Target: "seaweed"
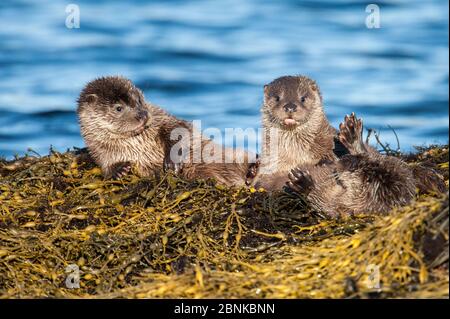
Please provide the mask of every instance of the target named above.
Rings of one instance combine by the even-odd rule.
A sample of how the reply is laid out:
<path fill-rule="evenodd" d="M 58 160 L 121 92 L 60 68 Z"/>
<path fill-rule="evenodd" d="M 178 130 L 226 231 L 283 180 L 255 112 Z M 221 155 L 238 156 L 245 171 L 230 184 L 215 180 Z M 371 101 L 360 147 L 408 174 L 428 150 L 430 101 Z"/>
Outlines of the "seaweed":
<path fill-rule="evenodd" d="M 306 202 L 300 198 L 284 192 L 270 194 L 262 189 L 228 188 L 209 180 L 186 181 L 169 172 L 161 172 L 154 177 L 144 178 L 131 174 L 120 180 L 105 180 L 85 149 L 78 149 L 62 153 L 53 151 L 47 156 L 28 156 L 0 162 L 0 298 L 11 298 L 228 298 L 448 298 L 448 145 L 417 149 L 416 153 L 399 155 L 412 165 L 422 165 L 435 169 L 445 178 L 447 189 L 443 194 L 417 194 L 416 200 L 408 206 L 395 209 L 387 216 L 372 216 L 362 215 L 339 219 L 328 219 L 310 210 Z M 67 279 L 79 278 L 79 286 L 68 285 Z"/>

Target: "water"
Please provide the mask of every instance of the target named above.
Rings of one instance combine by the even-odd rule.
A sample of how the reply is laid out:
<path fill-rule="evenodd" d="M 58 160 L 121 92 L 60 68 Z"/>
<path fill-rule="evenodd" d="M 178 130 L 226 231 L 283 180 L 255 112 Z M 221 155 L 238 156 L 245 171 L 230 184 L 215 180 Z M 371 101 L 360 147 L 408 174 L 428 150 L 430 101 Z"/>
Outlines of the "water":
<path fill-rule="evenodd" d="M 289 74 L 306 74 L 317 80 L 323 91 L 326 113 L 336 127 L 345 114 L 353 111 L 364 119 L 366 126 L 382 130 L 381 138 L 395 146 L 395 136 L 387 127 L 392 126 L 398 134 L 402 150 L 411 150 L 413 145 L 448 142 L 448 86 L 449 82 L 448 39 L 448 1 L 378 1 L 381 11 L 381 29 L 368 29 L 365 25 L 367 2 L 357 0 L 283 1 L 237 0 L 199 1 L 94 1 L 61 1 L 1 0 L 0 5 L 0 156 L 11 158 L 16 154 L 23 154 L 29 148 L 46 155 L 51 145 L 60 152 L 72 146 L 83 147 L 75 112 L 76 100 L 83 85 L 94 78 L 103 75 L 120 74 L 130 78 L 143 90 L 147 99 L 164 107 L 173 114 L 189 120 L 201 119 L 203 128 L 216 127 L 222 130 L 228 127 L 257 128 L 261 125 L 259 111 L 262 100 L 262 86 L 276 77 Z M 71 2 L 80 6 L 80 29 L 66 29 L 66 6 Z"/>

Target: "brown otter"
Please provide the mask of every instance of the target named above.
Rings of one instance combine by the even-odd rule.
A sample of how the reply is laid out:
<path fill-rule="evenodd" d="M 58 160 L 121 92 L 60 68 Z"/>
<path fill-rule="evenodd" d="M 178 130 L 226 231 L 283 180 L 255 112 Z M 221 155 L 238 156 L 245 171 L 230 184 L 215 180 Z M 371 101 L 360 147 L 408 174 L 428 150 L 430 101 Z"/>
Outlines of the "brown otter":
<path fill-rule="evenodd" d="M 354 114 L 347 116 L 341 125 L 339 134 L 329 123 L 323 111 L 322 98 L 318 85 L 312 80 L 304 76 L 284 76 L 273 81 L 264 87 L 264 103 L 262 108 L 263 124 L 265 136 L 260 168 L 253 183 L 258 187 L 261 186 L 269 190 L 281 190 L 290 176 L 289 188 L 306 196 L 313 206 L 332 215 L 341 213 L 386 211 L 394 206 L 407 203 L 414 195 L 415 186 L 424 189 L 442 189 L 443 182 L 433 171 L 423 168 L 411 170 L 404 162 L 397 158 L 384 156 L 362 140 L 362 121 L 357 119 Z M 427 176 L 425 185 L 423 176 Z M 254 175 L 255 168 L 251 168 Z"/>
<path fill-rule="evenodd" d="M 171 148 L 178 142 L 171 139 L 171 133 L 177 129 L 183 129 L 191 135 L 187 140 L 191 139 L 194 131 L 191 123 L 176 118 L 155 105 L 146 102 L 142 92 L 129 80 L 122 77 L 115 76 L 100 78 L 88 83 L 82 91 L 78 100 L 78 114 L 82 135 L 89 150 L 94 159 L 101 167 L 106 177 L 120 177 L 130 171 L 132 164 L 136 167 L 139 174 L 145 176 L 154 174 L 156 170 L 162 170 L 165 163 L 171 163 Z M 238 186 L 245 185 L 248 166 L 248 154 L 244 152 L 242 163 L 211 163 L 188 161 L 183 162 L 182 175 L 187 178 L 214 178 L 220 183 L 231 186 Z M 213 151 L 225 150 L 208 139 L 202 138 L 200 143 L 201 150 L 206 149 Z M 187 143 L 188 152 L 191 156 L 194 151 L 191 143 Z"/>
<path fill-rule="evenodd" d="M 408 204 L 415 196 L 416 182 L 412 171 L 404 161 L 392 156 L 384 156 L 363 142 L 362 137 L 362 122 L 353 114 L 350 116 L 346 116 L 344 122 L 340 126 L 339 139 L 350 152 L 336 161 L 320 165 L 308 165 L 300 166 L 289 173 L 288 188 L 306 198 L 309 204 L 315 209 L 333 216 L 357 213 L 384 213 L 397 206 Z"/>
<path fill-rule="evenodd" d="M 322 104 L 322 96 L 319 88 L 315 81 L 305 76 L 283 76 L 264 86 L 264 102 L 261 110 L 262 116 L 264 140 L 262 148 L 261 162 L 257 176 L 254 181 L 255 185 L 270 189 L 280 189 L 285 183 L 279 178 L 273 178 L 274 175 L 287 177 L 289 171 L 301 165 L 317 164 L 321 161 L 336 161 L 335 144 L 336 130 L 331 126 L 324 112 Z"/>

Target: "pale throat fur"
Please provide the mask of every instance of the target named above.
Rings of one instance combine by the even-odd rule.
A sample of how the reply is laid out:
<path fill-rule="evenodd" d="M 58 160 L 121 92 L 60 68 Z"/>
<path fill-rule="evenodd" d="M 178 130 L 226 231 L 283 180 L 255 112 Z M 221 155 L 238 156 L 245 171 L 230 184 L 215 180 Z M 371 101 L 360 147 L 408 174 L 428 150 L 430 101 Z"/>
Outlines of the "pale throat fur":
<path fill-rule="evenodd" d="M 322 108 L 318 108 L 314 110 L 306 122 L 292 129 L 284 129 L 275 124 L 263 104 L 262 113 L 264 141 L 262 147 L 261 166 L 260 171 L 262 175 L 277 172 L 288 172 L 292 169 L 304 164 L 314 164 L 322 159 L 324 151 L 323 147 L 328 148 L 331 153 L 333 146 L 331 142 L 334 133 L 334 129 L 330 126 Z M 325 145 L 318 145 L 317 140 L 317 136 L 328 135 L 330 142 Z M 276 142 L 271 141 L 271 137 L 276 139 Z"/>

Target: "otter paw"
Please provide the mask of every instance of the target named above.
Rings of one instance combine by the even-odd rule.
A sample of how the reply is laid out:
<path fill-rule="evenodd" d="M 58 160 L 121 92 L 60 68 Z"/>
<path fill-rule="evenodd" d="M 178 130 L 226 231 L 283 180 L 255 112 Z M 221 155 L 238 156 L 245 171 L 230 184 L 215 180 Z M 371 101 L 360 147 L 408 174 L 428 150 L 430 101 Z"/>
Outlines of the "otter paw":
<path fill-rule="evenodd" d="M 166 157 L 164 161 L 164 171 L 166 171 L 166 172 L 170 170 L 174 172 L 175 174 L 179 174 L 182 170 L 183 166 L 183 162 L 176 163 L 172 161 L 169 157 Z"/>
<path fill-rule="evenodd" d="M 251 185 L 254 179 L 257 175 L 259 170 L 260 165 L 260 161 L 258 158 L 255 163 L 250 163 L 247 171 L 245 184 L 248 186 Z"/>
<path fill-rule="evenodd" d="M 334 163 L 331 159 L 325 158 L 321 158 L 323 159 L 320 159 L 316 165 L 317 166 L 327 166 Z"/>
<path fill-rule="evenodd" d="M 307 194 L 311 191 L 314 184 L 313 180 L 308 170 L 301 170 L 298 168 L 291 170 L 291 171 L 288 175 L 290 181 L 287 182 L 287 185 L 288 189 L 300 194 Z"/>
<path fill-rule="evenodd" d="M 130 162 L 121 162 L 113 165 L 113 166 L 111 169 L 111 177 L 114 179 L 119 179 L 125 176 L 131 172 L 131 169 L 132 167 Z"/>
<path fill-rule="evenodd" d="M 363 133 L 363 125 L 362 120 L 357 118 L 353 112 L 350 116 L 346 115 L 344 119 L 344 122 L 339 125 L 339 133 L 338 137 L 340 142 L 346 147 L 351 154 L 357 154 L 367 152 L 364 144 L 362 135 Z"/>

